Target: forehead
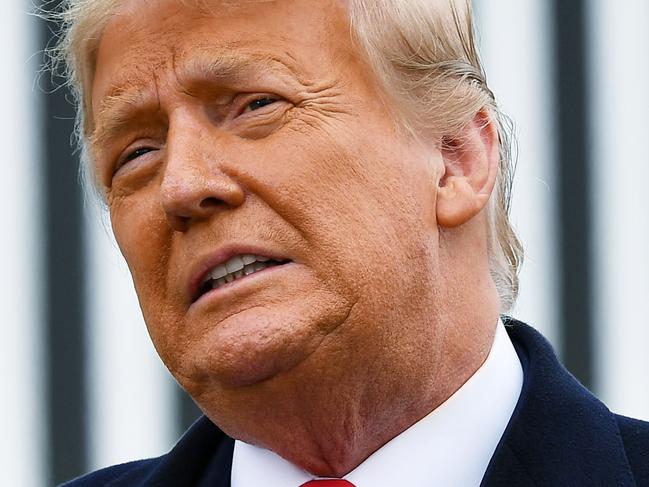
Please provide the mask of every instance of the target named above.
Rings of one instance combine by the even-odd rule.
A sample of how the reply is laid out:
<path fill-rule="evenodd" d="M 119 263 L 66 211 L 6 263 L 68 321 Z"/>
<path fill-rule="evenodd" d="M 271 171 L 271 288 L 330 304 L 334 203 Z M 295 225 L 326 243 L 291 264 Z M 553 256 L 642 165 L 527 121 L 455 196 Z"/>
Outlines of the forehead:
<path fill-rule="evenodd" d="M 246 64 L 245 59 L 264 59 L 278 61 L 306 71 L 321 64 L 334 53 L 346 50 L 350 45 L 349 28 L 345 9 L 339 0 L 238 0 L 218 1 L 182 0 L 131 0 L 122 4 L 113 15 L 103 32 L 96 58 L 96 68 L 92 88 L 93 112 L 98 98 L 138 83 L 147 83 L 162 72 L 181 66 L 187 67 L 196 66 L 196 60 L 209 60 L 212 64 L 219 61 L 222 68 L 233 67 L 237 58 L 243 60 L 239 64 Z"/>

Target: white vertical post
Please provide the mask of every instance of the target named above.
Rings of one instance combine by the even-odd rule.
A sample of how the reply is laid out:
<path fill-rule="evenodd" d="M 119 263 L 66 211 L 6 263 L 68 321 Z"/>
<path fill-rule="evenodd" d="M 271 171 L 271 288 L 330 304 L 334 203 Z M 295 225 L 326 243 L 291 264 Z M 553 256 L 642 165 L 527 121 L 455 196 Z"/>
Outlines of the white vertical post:
<path fill-rule="evenodd" d="M 43 271 L 40 259 L 41 197 L 42 183 L 39 172 L 39 125 L 37 116 L 38 94 L 33 88 L 40 57 L 32 57 L 37 51 L 37 23 L 26 14 L 32 3 L 22 0 L 9 0 L 3 4 L 3 14 L 0 20 L 0 55 L 3 65 L 0 87 L 3 115 L 0 119 L 1 172 L 0 183 L 0 206 L 2 210 L 0 248 L 0 266 L 3 278 L 0 284 L 0 321 L 2 328 L 2 339 L 0 343 L 0 361 L 2 398 L 0 405 L 0 474 L 1 484 L 28 487 L 43 486 L 46 480 L 44 419 L 43 348 L 41 340 L 42 299 L 41 292 Z"/>
<path fill-rule="evenodd" d="M 168 450 L 176 439 L 176 404 L 172 379 L 153 348 L 143 321 L 130 275 L 107 224 L 102 224 L 102 215 L 95 202 L 89 201 L 86 214 L 86 231 L 88 246 L 87 281 L 88 285 L 89 361 L 88 385 L 89 397 L 90 462 L 92 469 L 136 459 L 160 455 Z"/>
<path fill-rule="evenodd" d="M 595 318 L 597 327 L 596 342 L 598 353 L 598 391 L 610 408 L 624 414 L 649 419 L 649 154 L 647 147 L 649 139 L 649 54 L 649 2 L 645 0 L 595 0 L 590 3 L 590 57 L 592 64 L 592 91 L 594 183 L 594 226 L 597 285 Z"/>
<path fill-rule="evenodd" d="M 526 257 L 521 276 L 521 290 L 514 316 L 527 322 L 541 331 L 559 348 L 557 273 L 557 264 L 555 246 L 557 227 L 555 215 L 557 194 L 554 166 L 555 151 L 554 134 L 551 129 L 552 111 L 552 32 L 549 25 L 549 3 L 545 0 L 480 0 L 476 5 L 482 52 L 490 85 L 500 106 L 514 121 L 520 150 L 514 188 L 512 219 L 516 230 L 524 245 Z"/>

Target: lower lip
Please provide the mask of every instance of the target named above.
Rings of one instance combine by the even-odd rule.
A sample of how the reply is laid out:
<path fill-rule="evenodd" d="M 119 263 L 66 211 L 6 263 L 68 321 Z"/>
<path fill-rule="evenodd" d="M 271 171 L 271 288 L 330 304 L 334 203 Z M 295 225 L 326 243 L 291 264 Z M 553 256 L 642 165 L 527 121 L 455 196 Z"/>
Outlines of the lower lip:
<path fill-rule="evenodd" d="M 239 288 L 241 285 L 252 282 L 258 278 L 265 276 L 274 271 L 281 270 L 294 263 L 292 262 L 285 262 L 287 263 L 272 266 L 245 276 L 243 276 L 229 283 L 227 283 L 217 288 L 212 289 L 199 297 L 192 305 L 192 306 L 212 297 L 224 294 Z"/>

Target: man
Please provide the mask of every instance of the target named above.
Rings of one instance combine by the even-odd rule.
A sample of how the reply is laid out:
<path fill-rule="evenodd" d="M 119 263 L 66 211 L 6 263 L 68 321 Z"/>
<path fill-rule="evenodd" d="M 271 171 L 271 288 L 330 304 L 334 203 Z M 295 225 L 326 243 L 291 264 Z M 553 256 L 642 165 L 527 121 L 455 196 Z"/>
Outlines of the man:
<path fill-rule="evenodd" d="M 68 485 L 333 486 L 649 485 L 649 425 L 611 414 L 558 364 L 547 342 L 529 327 L 510 319 L 498 320 L 515 301 L 520 247 L 507 221 L 510 174 L 506 130 L 478 62 L 469 2 L 445 0 L 211 0 L 198 2 L 166 0 L 86 0 L 71 3 L 62 47 L 80 103 L 80 126 L 92 179 L 106 200 L 117 240 L 130 268 L 150 335 L 164 363 L 205 413 L 169 454 L 159 458 L 112 467 L 74 481 Z"/>

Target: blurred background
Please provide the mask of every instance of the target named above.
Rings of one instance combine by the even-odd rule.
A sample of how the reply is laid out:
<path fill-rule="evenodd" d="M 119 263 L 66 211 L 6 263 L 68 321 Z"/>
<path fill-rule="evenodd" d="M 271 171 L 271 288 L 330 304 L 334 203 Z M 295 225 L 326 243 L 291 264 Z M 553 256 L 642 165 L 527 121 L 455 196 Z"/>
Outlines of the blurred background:
<path fill-rule="evenodd" d="M 649 146 L 649 54 L 649 2 L 642 0 L 475 0 L 482 50 L 491 87 L 515 123 L 520 147 L 512 218 L 526 247 L 527 258 L 522 274 L 521 295 L 514 315 L 540 329 L 551 341 L 569 369 L 616 412 L 649 420 Z M 84 201 L 78 182 L 78 160 L 71 147 L 73 108 L 64 90 L 52 91 L 58 81 L 37 74 L 43 60 L 41 51 L 50 41 L 54 27 L 30 15 L 33 0 L 5 0 L 0 26 L 0 52 L 4 75 L 0 77 L 0 97 L 5 116 L 0 118 L 0 146 L 3 152 L 0 205 L 3 209 L 0 263 L 5 278 L 0 285 L 2 399 L 0 403 L 0 484 L 25 487 L 51 485 L 93 469 L 122 461 L 165 453 L 199 413 L 162 366 L 147 336 L 127 269 L 94 201 Z"/>

